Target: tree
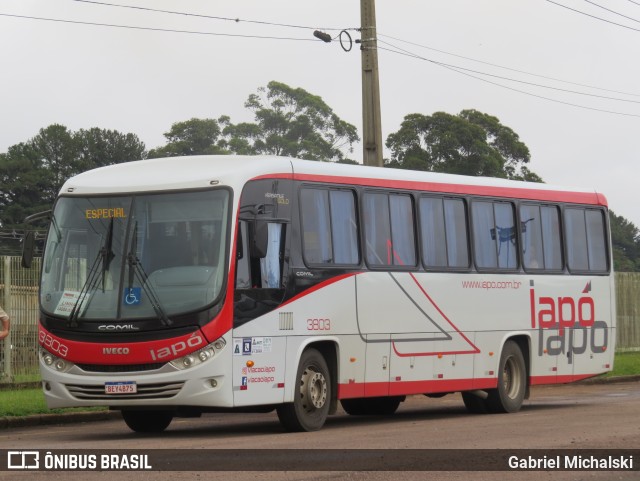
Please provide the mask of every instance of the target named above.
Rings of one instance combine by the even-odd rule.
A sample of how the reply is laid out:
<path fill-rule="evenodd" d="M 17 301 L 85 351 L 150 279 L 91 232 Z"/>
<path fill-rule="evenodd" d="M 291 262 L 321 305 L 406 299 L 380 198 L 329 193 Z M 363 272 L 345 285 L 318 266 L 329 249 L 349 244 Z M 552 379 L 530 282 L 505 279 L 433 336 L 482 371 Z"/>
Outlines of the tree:
<path fill-rule="evenodd" d="M 74 132 L 59 124 L 54 124 L 40 130 L 38 134 L 28 141 L 11 146 L 5 154 L 0 154 L 0 224 L 3 229 L 23 228 L 23 219 L 30 214 L 50 209 L 61 187 L 68 178 L 88 169 L 144 158 L 146 152 L 144 144 L 133 134 L 123 134 L 116 131 L 96 128 Z"/>
<path fill-rule="evenodd" d="M 266 88 L 260 87 L 257 94 L 251 94 L 244 105 L 254 113 L 255 123 L 232 124 L 227 116 L 220 119 L 225 139 L 224 147 L 237 154 L 267 154 L 297 157 L 311 160 L 342 161 L 346 159 L 345 150 L 350 154 L 353 150 L 353 144 L 359 140 L 356 127 L 340 119 L 326 103 L 319 96 L 313 95 L 301 88 L 293 88 L 281 82 L 271 81 Z"/>
<path fill-rule="evenodd" d="M 513 130 L 501 124 L 497 118 L 474 110 L 464 110 L 457 115 L 453 115 L 443 112 L 437 112 L 430 116 L 417 113 L 406 115 L 398 131 L 389 135 L 386 144 L 391 151 L 391 161 L 386 164 L 391 167 L 479 176 L 487 176 L 541 182 L 541 178 L 529 170 L 526 165 L 531 158 L 527 147 Z"/>
<path fill-rule="evenodd" d="M 623 272 L 640 271 L 640 232 L 634 224 L 621 216 L 617 216 L 613 211 L 609 211 L 610 225 L 612 240 L 614 266 L 614 270 Z"/>
<path fill-rule="evenodd" d="M 163 134 L 168 142 L 164 147 L 153 149 L 149 152 L 148 157 L 153 158 L 193 155 L 207 155 L 228 153 L 220 144 L 221 129 L 217 120 L 213 119 L 202 119 L 192 118 L 192 119 L 172 124 L 170 131 Z M 223 117 L 223 119 L 228 119 L 228 117 Z"/>
<path fill-rule="evenodd" d="M 94 168 L 121 163 L 127 161 L 142 159 L 146 157 L 145 145 L 140 140 L 137 135 L 130 133 L 125 134 L 114 130 L 108 130 L 97 128 L 92 128 L 88 130 L 81 129 L 73 135 L 78 144 L 79 154 L 79 166 L 83 171 Z"/>

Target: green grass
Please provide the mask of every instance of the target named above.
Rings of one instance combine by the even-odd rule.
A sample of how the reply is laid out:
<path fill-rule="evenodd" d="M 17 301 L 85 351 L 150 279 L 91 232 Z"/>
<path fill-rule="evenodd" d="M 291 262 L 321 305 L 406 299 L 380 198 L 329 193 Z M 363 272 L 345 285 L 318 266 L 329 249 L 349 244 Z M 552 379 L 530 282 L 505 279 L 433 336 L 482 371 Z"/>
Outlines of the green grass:
<path fill-rule="evenodd" d="M 49 410 L 46 405 L 42 389 L 38 388 L 30 389 L 0 390 L 0 417 L 11 416 L 23 416 L 36 414 L 57 413 L 84 411 L 99 411 L 106 410 L 106 407 L 78 408 L 73 408 L 55 409 Z"/>
<path fill-rule="evenodd" d="M 35 414 L 58 413 L 85 411 L 99 411 L 106 410 L 106 407 L 78 408 L 70 408 L 49 410 L 46 406 L 43 391 L 39 388 L 30 388 L 27 389 L 0 390 L 0 417 L 9 416 L 22 416 Z M 614 363 L 614 370 L 606 375 L 608 377 L 640 374 L 640 352 L 628 352 L 626 353 L 616 353 Z M 20 382 L 39 380 L 30 376 L 25 376 Z"/>
<path fill-rule="evenodd" d="M 616 353 L 614 360 L 614 370 L 607 374 L 607 377 L 617 376 L 634 375 L 640 374 L 640 352 L 627 352 L 623 353 Z"/>

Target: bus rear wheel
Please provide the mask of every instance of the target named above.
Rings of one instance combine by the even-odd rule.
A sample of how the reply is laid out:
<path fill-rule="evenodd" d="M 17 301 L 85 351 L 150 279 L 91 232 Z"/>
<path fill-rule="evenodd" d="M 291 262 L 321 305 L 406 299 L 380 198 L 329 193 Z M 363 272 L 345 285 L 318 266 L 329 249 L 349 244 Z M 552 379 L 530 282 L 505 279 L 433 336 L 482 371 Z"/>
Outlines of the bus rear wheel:
<path fill-rule="evenodd" d="M 293 403 L 281 404 L 277 409 L 278 418 L 286 430 L 294 432 L 307 431 L 315 431 L 321 429 L 328 416 L 332 395 L 330 374 L 326 361 L 320 352 L 312 348 L 303 351 L 298 367 L 296 380 L 298 380 Z"/>
<path fill-rule="evenodd" d="M 165 430 L 169 425 L 173 418 L 173 411 L 166 411 L 162 410 L 156 411 L 122 410 L 121 413 L 124 420 L 128 427 L 135 432 L 144 433 L 159 433 Z"/>
<path fill-rule="evenodd" d="M 519 411 L 521 407 L 526 393 L 527 377 L 526 367 L 523 354 L 517 343 L 513 341 L 507 341 L 503 348 L 498 369 L 498 387 L 489 391 L 486 403 L 489 412 L 496 413 L 511 413 Z"/>

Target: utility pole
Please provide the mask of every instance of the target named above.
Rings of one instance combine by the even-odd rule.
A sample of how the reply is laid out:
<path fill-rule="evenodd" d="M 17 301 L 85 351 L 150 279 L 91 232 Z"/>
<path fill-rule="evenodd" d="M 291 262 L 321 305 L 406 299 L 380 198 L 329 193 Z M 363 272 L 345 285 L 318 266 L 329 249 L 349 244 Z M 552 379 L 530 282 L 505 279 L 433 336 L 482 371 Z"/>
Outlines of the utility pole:
<path fill-rule="evenodd" d="M 381 119 L 379 80 L 377 50 L 377 35 L 375 11 L 375 0 L 360 0 L 361 6 L 361 48 L 362 70 L 363 134 L 363 165 L 378 166 L 383 167 L 382 148 Z"/>

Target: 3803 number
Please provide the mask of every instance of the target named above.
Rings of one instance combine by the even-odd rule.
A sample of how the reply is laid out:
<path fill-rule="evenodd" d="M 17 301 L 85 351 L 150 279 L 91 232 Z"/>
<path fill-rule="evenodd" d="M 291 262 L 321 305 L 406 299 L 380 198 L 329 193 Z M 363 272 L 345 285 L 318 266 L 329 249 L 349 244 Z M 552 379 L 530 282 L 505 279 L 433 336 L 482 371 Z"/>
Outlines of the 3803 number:
<path fill-rule="evenodd" d="M 68 353 L 68 347 L 44 332 L 39 330 L 39 341 L 46 349 L 55 354 L 59 354 L 60 356 L 65 357 Z"/>
<path fill-rule="evenodd" d="M 331 330 L 331 320 L 327 318 L 327 319 L 316 318 L 312 319 L 307 319 L 307 330 L 314 331 L 326 331 Z"/>

